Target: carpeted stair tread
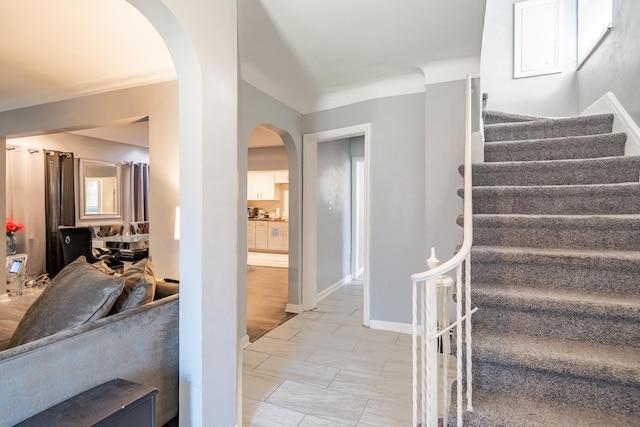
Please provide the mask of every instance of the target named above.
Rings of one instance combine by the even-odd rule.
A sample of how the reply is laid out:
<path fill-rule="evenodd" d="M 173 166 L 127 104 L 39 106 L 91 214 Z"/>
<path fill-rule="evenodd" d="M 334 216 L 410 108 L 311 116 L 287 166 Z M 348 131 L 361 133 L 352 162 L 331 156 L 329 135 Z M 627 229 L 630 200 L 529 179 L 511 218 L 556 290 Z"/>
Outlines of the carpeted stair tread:
<path fill-rule="evenodd" d="M 609 133 L 612 131 L 613 118 L 613 114 L 599 114 L 601 115 L 584 116 L 580 117 L 553 119 L 542 119 L 531 121 L 506 123 L 484 125 L 484 129 L 485 141 L 508 141 L 551 138 Z"/>
<path fill-rule="evenodd" d="M 473 360 L 484 360 L 504 366 L 518 365 L 527 369 L 549 372 L 576 377 L 586 378 L 593 381 L 614 382 L 640 388 L 640 352 L 635 348 L 629 348 L 577 341 L 552 339 L 543 337 L 535 337 L 523 335 L 492 334 L 476 331 L 473 340 Z"/>
<path fill-rule="evenodd" d="M 576 315 L 599 316 L 607 316 L 636 321 L 640 321 L 640 299 L 629 298 L 628 296 L 595 294 L 580 292 L 548 289 L 543 291 L 537 288 L 515 287 L 511 288 L 502 286 L 485 286 L 473 289 L 474 301 L 481 305 L 508 305 L 524 311 L 562 311 Z"/>
<path fill-rule="evenodd" d="M 465 413 L 465 424 L 479 426 L 613 426 L 640 425 L 640 250 L 640 156 L 624 157 L 627 134 L 612 134 L 613 114 L 558 119 L 540 118 L 484 111 L 485 163 L 473 165 L 473 206 L 474 242 L 471 252 L 472 303 L 479 308 L 473 317 L 473 358 L 474 412 Z M 460 357 L 467 359 L 464 347 Z"/>
<path fill-rule="evenodd" d="M 532 257 L 537 257 L 536 262 L 545 263 L 563 263 L 575 265 L 581 262 L 590 265 L 598 265 L 605 263 L 609 266 L 619 268 L 640 268 L 640 251 L 584 250 L 575 250 L 559 248 L 506 247 L 496 246 L 487 246 L 475 245 L 472 248 L 471 254 L 478 260 L 482 259 L 483 261 L 500 259 L 509 262 L 515 262 L 530 261 Z"/>
<path fill-rule="evenodd" d="M 635 214 L 640 213 L 640 183 L 619 183 L 615 184 L 596 184 L 564 186 L 560 185 L 538 186 L 478 186 L 473 188 L 473 212 L 479 214 L 503 213 L 508 214 Z M 463 198 L 463 192 L 460 188 L 458 195 Z"/>
<path fill-rule="evenodd" d="M 474 240 L 475 245 L 490 245 L 579 249 L 640 250 L 640 215 L 533 215 L 511 214 L 474 214 L 473 218 Z M 463 215 L 457 217 L 457 224 L 463 227 Z"/>
<path fill-rule="evenodd" d="M 640 297 L 640 251 L 608 251 L 521 247 L 491 246 L 473 246 L 471 251 L 473 283 L 489 283 L 545 289 L 561 289 L 592 293 L 607 293 Z"/>
<path fill-rule="evenodd" d="M 485 142 L 484 162 L 524 161 L 576 159 L 614 157 L 624 155 L 627 136 L 623 133 L 591 135 L 528 140 Z"/>
<path fill-rule="evenodd" d="M 490 186 L 503 185 L 520 186 L 543 185 L 580 185 L 614 183 L 640 182 L 640 156 L 629 156 L 627 157 L 614 157 L 590 159 L 553 160 L 537 161 L 509 162 L 495 162 L 479 164 L 474 164 L 472 168 L 474 186 Z M 464 166 L 459 166 L 459 173 L 464 177 Z"/>
<path fill-rule="evenodd" d="M 483 123 L 486 125 L 490 124 L 505 123 L 539 120 L 544 118 L 538 117 L 532 116 L 515 114 L 489 110 L 483 110 L 482 115 L 483 119 Z"/>
<path fill-rule="evenodd" d="M 503 285 L 486 285 L 480 286 L 476 284 L 473 289 L 473 301 L 480 309 L 473 317 L 474 328 L 503 333 L 515 333 L 560 339 L 579 340 L 618 346 L 640 347 L 640 330 L 637 326 L 640 322 L 640 298 L 631 298 L 621 295 L 594 294 L 556 289 L 542 289 Z"/>
<path fill-rule="evenodd" d="M 598 411 L 587 407 L 577 407 L 563 404 L 559 402 L 552 402 L 493 391 L 474 390 L 473 397 L 474 408 L 473 412 L 464 414 L 463 425 L 471 427 L 602 427 L 638 427 L 638 421 L 635 416 L 611 412 Z M 454 427 L 458 425 L 455 419 L 455 410 L 452 410 L 449 421 L 449 427 Z"/>

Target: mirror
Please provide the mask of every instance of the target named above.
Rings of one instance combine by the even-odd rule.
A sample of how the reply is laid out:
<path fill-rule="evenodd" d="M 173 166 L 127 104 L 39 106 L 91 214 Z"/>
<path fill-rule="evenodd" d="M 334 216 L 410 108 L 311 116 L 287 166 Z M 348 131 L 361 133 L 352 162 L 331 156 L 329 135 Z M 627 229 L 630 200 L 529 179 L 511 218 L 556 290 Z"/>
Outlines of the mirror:
<path fill-rule="evenodd" d="M 103 218 L 120 218 L 120 193 L 119 189 L 120 175 L 120 169 L 118 164 L 98 161 L 80 159 L 79 164 L 80 219 Z"/>

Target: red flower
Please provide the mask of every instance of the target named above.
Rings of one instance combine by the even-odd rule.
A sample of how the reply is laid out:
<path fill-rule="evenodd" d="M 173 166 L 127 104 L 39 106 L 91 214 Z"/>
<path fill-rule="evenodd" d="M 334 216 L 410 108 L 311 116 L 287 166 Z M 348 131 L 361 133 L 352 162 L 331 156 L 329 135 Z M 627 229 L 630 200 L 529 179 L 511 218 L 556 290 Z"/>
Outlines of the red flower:
<path fill-rule="evenodd" d="M 21 231 L 24 229 L 24 224 L 17 222 L 10 218 L 6 218 L 6 232 L 7 234 Z"/>

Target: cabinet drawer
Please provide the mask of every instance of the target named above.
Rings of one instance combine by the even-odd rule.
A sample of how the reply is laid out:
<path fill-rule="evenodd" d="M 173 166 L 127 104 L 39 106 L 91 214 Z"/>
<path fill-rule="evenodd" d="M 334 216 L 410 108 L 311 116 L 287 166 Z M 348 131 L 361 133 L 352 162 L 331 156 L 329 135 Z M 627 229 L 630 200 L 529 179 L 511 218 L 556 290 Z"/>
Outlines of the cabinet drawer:
<path fill-rule="evenodd" d="M 269 226 L 267 221 L 255 221 L 255 228 L 258 229 L 267 229 Z"/>

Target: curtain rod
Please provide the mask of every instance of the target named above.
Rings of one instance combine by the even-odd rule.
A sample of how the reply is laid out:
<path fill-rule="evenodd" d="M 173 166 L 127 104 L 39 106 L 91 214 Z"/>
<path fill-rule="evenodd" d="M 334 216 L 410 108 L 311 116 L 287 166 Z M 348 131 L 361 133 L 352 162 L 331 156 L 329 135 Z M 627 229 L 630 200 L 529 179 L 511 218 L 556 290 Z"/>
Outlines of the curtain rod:
<path fill-rule="evenodd" d="M 6 150 L 8 151 L 12 151 L 27 152 L 30 154 L 40 153 L 42 150 L 40 149 L 28 147 L 12 145 L 6 145 Z"/>

